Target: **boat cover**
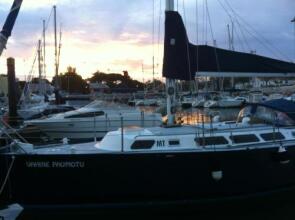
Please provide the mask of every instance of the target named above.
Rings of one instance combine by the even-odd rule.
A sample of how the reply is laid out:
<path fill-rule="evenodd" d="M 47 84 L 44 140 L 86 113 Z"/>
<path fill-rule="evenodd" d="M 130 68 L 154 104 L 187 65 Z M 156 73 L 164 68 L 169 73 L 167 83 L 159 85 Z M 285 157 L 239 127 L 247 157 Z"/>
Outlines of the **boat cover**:
<path fill-rule="evenodd" d="M 174 11 L 166 11 L 165 29 L 164 52 L 163 72 L 163 76 L 171 79 L 188 80 L 194 79 L 195 73 L 198 72 L 215 72 L 220 73 L 221 77 L 223 72 L 230 73 L 259 73 L 263 78 L 263 73 L 271 74 L 282 73 L 287 75 L 294 73 L 295 77 L 295 64 L 293 63 L 266 57 L 248 53 L 237 52 L 205 45 L 194 45 L 189 42 L 183 21 L 179 13 Z"/>

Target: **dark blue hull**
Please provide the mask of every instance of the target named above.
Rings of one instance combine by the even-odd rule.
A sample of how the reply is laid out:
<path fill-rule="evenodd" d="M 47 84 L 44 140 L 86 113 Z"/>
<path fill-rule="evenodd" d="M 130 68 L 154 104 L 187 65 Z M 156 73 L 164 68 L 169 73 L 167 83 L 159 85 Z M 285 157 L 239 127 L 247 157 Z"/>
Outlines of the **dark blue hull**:
<path fill-rule="evenodd" d="M 1 197 L 1 203 L 17 203 L 31 207 L 35 205 L 47 207 L 56 206 L 75 207 L 92 206 L 106 208 L 141 206 L 166 206 L 166 207 L 195 205 L 200 208 L 224 205 L 238 205 L 262 203 L 276 204 L 284 200 L 288 201 L 293 199 L 295 194 L 295 147 L 289 147 L 288 151 L 289 163 L 282 163 L 283 159 L 278 154 L 277 148 L 212 152 L 145 153 L 102 154 L 42 155 L 15 155 L 15 160 L 11 171 L 9 180 Z M 11 155 L 3 154 L 0 156 L 1 168 L 1 184 L 12 160 Z M 222 171 L 222 178 L 218 181 L 212 177 L 212 171 Z"/>

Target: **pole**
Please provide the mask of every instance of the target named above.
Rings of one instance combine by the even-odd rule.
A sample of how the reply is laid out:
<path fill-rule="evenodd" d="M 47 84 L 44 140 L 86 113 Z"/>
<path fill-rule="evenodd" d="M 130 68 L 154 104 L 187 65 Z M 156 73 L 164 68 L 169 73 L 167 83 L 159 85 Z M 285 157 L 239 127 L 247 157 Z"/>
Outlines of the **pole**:
<path fill-rule="evenodd" d="M 46 78 L 46 33 L 45 20 L 43 20 L 43 66 L 44 78 Z"/>
<path fill-rule="evenodd" d="M 15 62 L 14 58 L 8 58 L 7 61 L 7 66 L 8 84 L 8 96 L 9 104 L 9 123 L 11 126 L 16 125 L 17 111 L 17 105 L 16 90 L 15 71 Z"/>
<path fill-rule="evenodd" d="M 43 94 L 42 93 L 42 84 L 41 86 L 42 82 L 42 71 L 41 56 L 41 40 L 39 40 L 38 43 L 38 66 L 39 80 L 38 79 L 39 83 L 39 95 Z"/>
<path fill-rule="evenodd" d="M 232 20 L 232 30 L 231 39 L 231 43 L 232 51 L 236 50 L 234 48 L 234 23 Z"/>
<path fill-rule="evenodd" d="M 58 69 L 57 54 L 57 28 L 56 13 L 56 6 L 53 6 L 54 10 L 54 37 L 55 53 L 55 76 L 58 77 Z"/>
<path fill-rule="evenodd" d="M 153 16 L 152 20 L 153 18 L 152 27 L 152 43 L 153 51 L 152 64 L 153 68 L 152 66 L 153 69 L 152 70 L 153 72 L 152 71 L 153 77 L 153 92 L 155 92 L 155 77 L 154 79 L 155 71 L 155 56 L 154 58 L 155 51 L 154 44 L 155 28 L 155 0 L 153 0 Z"/>
<path fill-rule="evenodd" d="M 58 57 L 57 52 L 57 29 L 56 12 L 56 7 L 54 4 L 53 8 L 54 16 L 54 38 L 55 54 L 55 92 L 56 104 L 60 104 L 59 87 L 58 70 L 58 60 L 57 55 Z"/>
<path fill-rule="evenodd" d="M 167 103 L 167 116 L 168 122 L 167 120 L 167 125 L 170 126 L 174 125 L 174 121 L 175 115 L 174 108 L 175 90 L 175 80 L 173 79 L 166 78 L 166 85 Z M 174 0 L 166 0 L 166 11 L 174 11 Z"/>
<path fill-rule="evenodd" d="M 295 61 L 295 16 L 292 21 L 291 19 L 292 24 L 293 22 L 294 24 L 294 63 Z"/>

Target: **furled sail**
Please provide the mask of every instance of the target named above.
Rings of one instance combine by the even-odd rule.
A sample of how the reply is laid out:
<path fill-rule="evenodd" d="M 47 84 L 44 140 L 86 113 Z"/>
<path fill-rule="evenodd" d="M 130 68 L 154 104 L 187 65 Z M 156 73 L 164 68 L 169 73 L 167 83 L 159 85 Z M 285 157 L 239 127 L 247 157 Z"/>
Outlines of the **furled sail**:
<path fill-rule="evenodd" d="M 11 8 L 8 16 L 0 33 L 0 57 L 2 53 L 6 46 L 7 41 L 10 36 L 17 17 L 23 0 L 14 0 L 13 4 Z"/>
<path fill-rule="evenodd" d="M 290 76 L 290 74 L 295 73 L 295 64 L 258 55 L 227 50 L 205 45 L 194 45 L 189 42 L 184 24 L 179 13 L 174 11 L 166 11 L 165 32 L 164 51 L 163 76 L 171 79 L 190 80 L 194 78 L 196 72 L 215 72 L 223 76 L 230 76 L 227 74 L 246 73 L 253 73 L 270 76 L 273 74 L 274 78 L 276 73 L 281 73 Z M 243 74 L 243 76 L 247 76 L 247 74 Z"/>

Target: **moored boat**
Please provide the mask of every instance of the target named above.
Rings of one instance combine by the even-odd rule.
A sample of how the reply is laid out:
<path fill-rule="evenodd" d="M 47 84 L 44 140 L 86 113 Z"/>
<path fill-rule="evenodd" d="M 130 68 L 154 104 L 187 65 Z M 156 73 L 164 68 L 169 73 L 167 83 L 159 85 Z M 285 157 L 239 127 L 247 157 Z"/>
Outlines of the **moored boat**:
<path fill-rule="evenodd" d="M 95 101 L 79 109 L 57 114 L 47 118 L 25 121 L 24 124 L 28 126 L 35 126 L 45 133 L 52 139 L 60 140 L 66 138 L 77 141 L 90 141 L 94 139 L 100 139 L 109 131 L 117 130 L 121 126 L 127 127 L 130 126 L 140 126 L 144 127 L 159 126 L 162 124 L 162 116 L 158 113 L 153 113 L 143 112 L 134 108 L 120 106 L 117 104 L 108 103 L 100 101 Z"/>
<path fill-rule="evenodd" d="M 25 206 L 56 206 L 77 207 L 83 204 L 95 204 L 101 207 L 133 207 L 137 205 L 148 206 L 184 204 L 194 203 L 195 210 L 227 203 L 233 205 L 258 203 L 265 206 L 271 203 L 280 204 L 282 199 L 293 198 L 295 191 L 295 174 L 294 170 L 295 150 L 295 135 L 294 120 L 295 104 L 287 100 L 275 100 L 266 103 L 249 105 L 242 110 L 236 122 L 211 122 L 188 126 L 174 125 L 175 79 L 191 79 L 186 74 L 194 70 L 194 61 L 187 58 L 204 57 L 207 63 L 208 57 L 201 53 L 197 56 L 191 54 L 197 47 L 189 43 L 181 17 L 174 9 L 172 0 L 167 0 L 166 11 L 164 67 L 163 72 L 167 80 L 167 103 L 168 121 L 166 126 L 147 128 L 123 128 L 107 133 L 101 142 L 75 145 L 50 146 L 46 148 L 39 149 L 29 144 L 24 144 L 16 141 L 6 147 L 0 155 L 0 181 L 3 185 L 3 191 L 0 198 L 1 204 L 17 202 Z M 248 57 L 246 61 L 242 58 L 238 62 L 249 67 L 249 60 L 257 61 L 256 66 L 261 64 L 263 68 L 269 59 L 255 55 L 238 53 L 240 58 Z M 295 70 L 295 64 L 270 60 L 277 65 L 285 64 L 288 72 Z M 236 52 L 222 51 L 230 56 L 237 56 Z M 188 62 L 192 65 L 188 72 Z M 203 66 L 201 60 L 197 66 Z M 210 48 L 204 46 L 205 51 Z"/>

